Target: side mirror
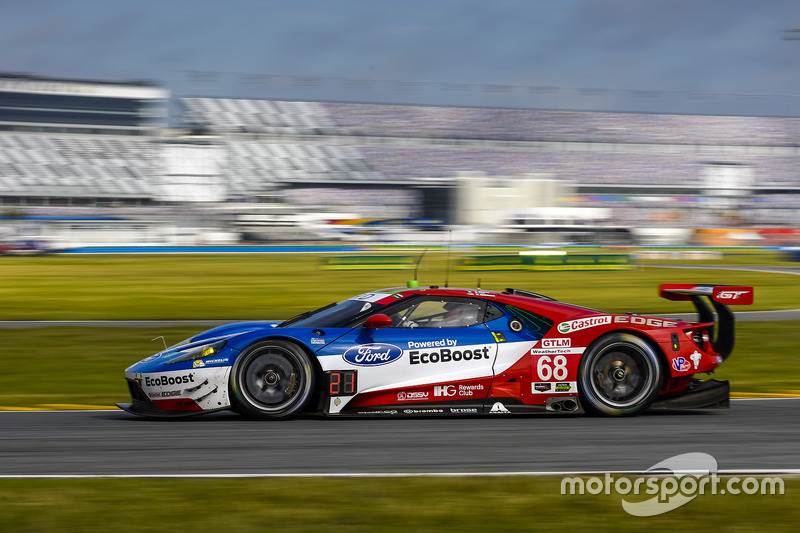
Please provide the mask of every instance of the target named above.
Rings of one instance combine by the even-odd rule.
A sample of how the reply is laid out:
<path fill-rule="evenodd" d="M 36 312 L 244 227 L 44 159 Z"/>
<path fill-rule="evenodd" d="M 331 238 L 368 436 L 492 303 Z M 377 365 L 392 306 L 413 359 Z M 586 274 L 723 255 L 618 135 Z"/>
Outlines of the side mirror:
<path fill-rule="evenodd" d="M 369 329 L 385 329 L 391 327 L 393 322 L 391 318 L 384 314 L 376 314 L 367 318 L 364 324 L 365 327 Z"/>

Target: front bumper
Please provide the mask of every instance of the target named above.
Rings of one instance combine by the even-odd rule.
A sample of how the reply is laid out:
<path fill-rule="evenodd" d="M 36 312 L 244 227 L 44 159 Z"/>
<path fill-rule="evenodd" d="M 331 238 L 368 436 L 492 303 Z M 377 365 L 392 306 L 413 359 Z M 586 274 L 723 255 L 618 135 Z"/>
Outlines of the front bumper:
<path fill-rule="evenodd" d="M 126 379 L 131 397 L 131 403 L 116 403 L 117 407 L 132 414 L 149 418 L 173 418 L 193 416 L 227 409 L 231 406 L 226 403 L 218 402 L 217 407 L 200 405 L 197 401 L 191 398 L 179 398 L 167 400 L 159 400 L 157 405 L 142 388 L 139 382 L 135 379 Z M 150 393 L 158 397 L 159 393 Z"/>
<path fill-rule="evenodd" d="M 682 392 L 665 396 L 658 398 L 650 408 L 655 410 L 694 409 L 729 408 L 730 400 L 730 385 L 728 381 L 706 380 L 693 379 L 686 390 Z"/>

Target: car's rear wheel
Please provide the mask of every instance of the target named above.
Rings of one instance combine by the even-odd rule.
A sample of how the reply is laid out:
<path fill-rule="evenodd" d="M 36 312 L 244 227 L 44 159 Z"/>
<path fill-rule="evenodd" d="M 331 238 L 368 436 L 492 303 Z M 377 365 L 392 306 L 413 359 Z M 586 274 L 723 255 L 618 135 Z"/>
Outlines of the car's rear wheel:
<path fill-rule="evenodd" d="M 238 358 L 231 372 L 231 397 L 234 410 L 251 418 L 266 420 L 286 419 L 295 416 L 304 410 L 313 395 L 315 380 L 314 368 L 309 355 L 299 346 L 291 342 L 280 340 L 267 340 L 250 345 Z"/>
<path fill-rule="evenodd" d="M 650 343 L 635 335 L 624 333 L 611 333 L 600 338 L 583 354 L 579 367 L 579 388 L 584 405 L 589 411 L 601 414 L 617 416 L 633 415 L 647 409 L 657 397 L 662 384 L 662 369 L 658 354 Z"/>

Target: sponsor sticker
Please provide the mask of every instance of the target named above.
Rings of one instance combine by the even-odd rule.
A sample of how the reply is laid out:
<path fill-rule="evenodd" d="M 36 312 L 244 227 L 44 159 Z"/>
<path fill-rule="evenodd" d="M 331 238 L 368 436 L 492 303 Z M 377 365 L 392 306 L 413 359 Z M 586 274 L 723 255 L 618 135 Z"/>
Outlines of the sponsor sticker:
<path fill-rule="evenodd" d="M 461 397 L 471 397 L 484 390 L 484 386 L 481 384 L 461 384 L 457 385 L 442 385 L 434 386 L 434 397 L 452 397 L 456 396 Z"/>
<path fill-rule="evenodd" d="M 396 346 L 389 344 L 374 343 L 376 344 L 371 344 L 355 346 L 347 350 L 343 355 L 343 359 L 348 363 L 359 366 L 377 366 L 391 363 L 402 356 L 403 350 Z"/>
<path fill-rule="evenodd" d="M 504 405 L 504 404 L 500 402 L 495 402 L 490 410 L 490 414 L 509 414 L 510 412 Z"/>
<path fill-rule="evenodd" d="M 565 393 L 576 392 L 576 382 L 556 382 L 554 392 L 559 393 Z"/>
<path fill-rule="evenodd" d="M 548 339 L 544 338 L 546 339 L 541 339 L 540 344 L 541 348 L 562 348 L 571 346 L 571 338 L 556 338 Z"/>
<path fill-rule="evenodd" d="M 444 339 L 426 341 L 409 341 L 408 344 L 409 349 L 422 349 L 426 348 L 447 347 L 452 347 L 456 346 L 458 341 L 454 339 Z"/>
<path fill-rule="evenodd" d="M 218 364 L 223 364 L 228 362 L 230 360 L 227 358 L 216 358 L 214 359 L 199 359 L 193 361 L 193 368 L 202 368 L 206 366 Z"/>
<path fill-rule="evenodd" d="M 589 317 L 560 323 L 557 328 L 562 334 L 566 334 L 585 329 L 598 326 L 610 324 L 612 320 L 611 315 L 604 315 L 602 316 Z"/>
<path fill-rule="evenodd" d="M 536 382 L 532 383 L 532 392 L 535 394 L 549 393 L 550 394 L 577 393 L 578 389 L 577 386 L 577 382 L 571 381 L 565 381 L 561 382 Z"/>
<path fill-rule="evenodd" d="M 427 392 L 399 392 L 397 395 L 397 401 L 420 401 L 428 399 L 429 393 Z"/>
<path fill-rule="evenodd" d="M 486 346 L 470 349 L 452 350 L 448 348 L 443 348 L 439 350 L 433 350 L 429 352 L 423 352 L 416 350 L 409 352 L 409 361 L 411 365 L 422 364 L 430 364 L 454 362 L 467 361 L 478 361 L 492 358 L 489 354 L 491 347 Z"/>
<path fill-rule="evenodd" d="M 151 392 L 147 395 L 151 398 L 160 398 L 177 397 L 181 396 L 182 392 L 181 390 L 177 390 L 173 391 L 169 391 Z"/>
<path fill-rule="evenodd" d="M 149 387 L 161 387 L 171 385 L 189 384 L 194 382 L 195 373 L 189 373 L 187 374 L 165 374 L 158 376 L 153 376 L 145 375 L 144 380 L 144 386 Z"/>
<path fill-rule="evenodd" d="M 453 385 L 441 385 L 434 387 L 434 396 L 441 397 L 451 397 L 457 395 L 457 388 Z"/>
<path fill-rule="evenodd" d="M 359 295 L 350 299 L 352 300 L 368 302 L 376 302 L 391 295 L 385 293 L 366 293 Z"/>
<path fill-rule="evenodd" d="M 556 348 L 540 349 L 534 348 L 530 350 L 530 355 L 546 355 L 569 354 L 582 354 L 586 348 L 584 347 L 570 347 L 568 348 Z"/>
<path fill-rule="evenodd" d="M 664 327 L 668 328 L 677 326 L 677 322 L 673 321 L 634 315 L 618 315 L 614 317 L 614 323 L 628 323 L 640 325 L 645 325 L 653 327 Z"/>
<path fill-rule="evenodd" d="M 686 358 L 682 357 L 678 357 L 672 360 L 672 366 L 676 371 L 681 372 L 685 372 L 691 370 L 691 363 Z"/>

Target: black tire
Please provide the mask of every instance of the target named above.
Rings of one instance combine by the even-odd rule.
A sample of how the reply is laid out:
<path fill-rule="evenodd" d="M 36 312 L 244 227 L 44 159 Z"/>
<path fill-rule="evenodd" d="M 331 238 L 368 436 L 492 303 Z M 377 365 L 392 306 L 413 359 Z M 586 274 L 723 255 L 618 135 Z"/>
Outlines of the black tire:
<path fill-rule="evenodd" d="M 291 342 L 280 340 L 268 340 L 256 343 L 246 348 L 236 361 L 231 372 L 230 385 L 232 406 L 233 410 L 250 418 L 262 420 L 288 419 L 302 412 L 308 404 L 313 395 L 315 383 L 314 367 L 309 355 L 299 346 Z"/>
<path fill-rule="evenodd" d="M 587 411 L 611 416 L 630 416 L 641 412 L 648 408 L 657 397 L 662 383 L 662 366 L 658 354 L 651 344 L 639 337 L 625 333 L 612 333 L 602 337 L 589 347 L 581 358 L 578 377 L 580 394 Z"/>

